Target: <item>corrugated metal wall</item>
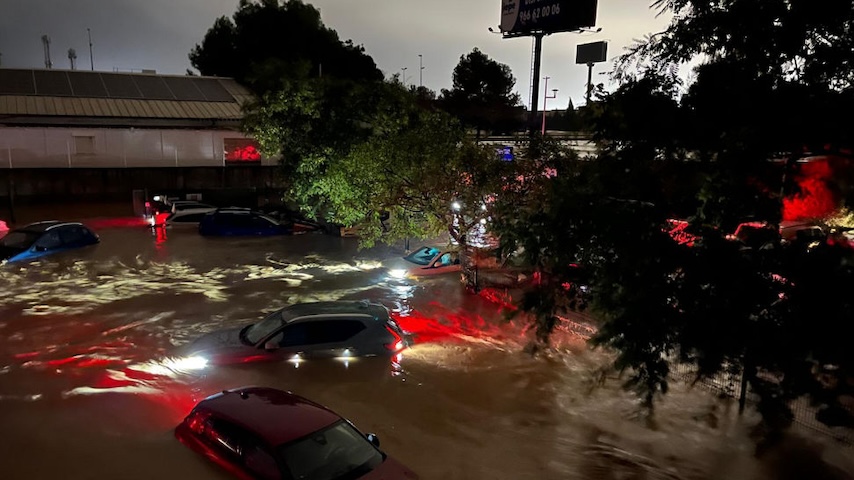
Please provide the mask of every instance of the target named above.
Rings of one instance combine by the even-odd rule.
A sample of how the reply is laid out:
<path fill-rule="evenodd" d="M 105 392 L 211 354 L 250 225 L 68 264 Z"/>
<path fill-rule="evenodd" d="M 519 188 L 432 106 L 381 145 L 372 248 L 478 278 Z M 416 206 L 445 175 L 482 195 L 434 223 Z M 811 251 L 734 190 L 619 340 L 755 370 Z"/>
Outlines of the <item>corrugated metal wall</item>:
<path fill-rule="evenodd" d="M 223 166 L 224 138 L 247 138 L 242 133 L 228 130 L 141 129 L 129 128 L 56 128 L 0 127 L 0 168 L 111 168 L 134 167 L 200 167 Z M 82 141 L 76 137 L 91 137 L 92 154 L 80 151 L 89 140 Z M 262 159 L 262 165 L 276 165 L 276 159 Z"/>

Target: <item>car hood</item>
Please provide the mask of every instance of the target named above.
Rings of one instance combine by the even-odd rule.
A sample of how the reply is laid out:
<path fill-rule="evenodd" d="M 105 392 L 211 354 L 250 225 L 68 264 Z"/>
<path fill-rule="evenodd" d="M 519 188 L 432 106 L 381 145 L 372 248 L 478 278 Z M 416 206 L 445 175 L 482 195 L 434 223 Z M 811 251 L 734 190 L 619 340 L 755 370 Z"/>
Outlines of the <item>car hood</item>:
<path fill-rule="evenodd" d="M 197 353 L 214 350 L 220 350 L 234 347 L 253 348 L 245 344 L 240 339 L 240 332 L 245 327 L 238 327 L 229 329 L 212 332 L 204 335 L 198 338 L 189 345 L 188 349 L 190 353 Z"/>
<path fill-rule="evenodd" d="M 382 464 L 361 478 L 368 480 L 418 480 L 418 475 L 388 455 Z"/>

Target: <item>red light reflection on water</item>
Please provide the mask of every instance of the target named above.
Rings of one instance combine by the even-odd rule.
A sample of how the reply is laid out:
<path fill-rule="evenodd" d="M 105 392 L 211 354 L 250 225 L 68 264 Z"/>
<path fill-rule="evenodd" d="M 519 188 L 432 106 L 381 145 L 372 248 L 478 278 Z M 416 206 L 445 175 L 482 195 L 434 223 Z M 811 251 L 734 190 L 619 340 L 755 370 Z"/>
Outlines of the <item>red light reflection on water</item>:
<path fill-rule="evenodd" d="M 830 188 L 829 183 L 833 175 L 829 162 L 825 160 L 801 164 L 797 180 L 800 192 L 792 196 L 783 199 L 783 221 L 793 221 L 825 217 L 833 213 L 838 206 L 838 200 Z"/>
<path fill-rule="evenodd" d="M 143 217 L 116 217 L 114 218 L 100 218 L 85 221 L 86 225 L 96 230 L 114 228 L 119 228 L 138 227 L 149 226 L 149 223 Z"/>
<path fill-rule="evenodd" d="M 491 341 L 507 338 L 508 334 L 508 329 L 486 321 L 483 317 L 465 312 L 452 312 L 436 302 L 430 305 L 437 312 L 428 315 L 414 309 L 407 315 L 394 314 L 395 320 L 401 328 L 415 336 L 416 343 L 433 342 L 459 342 L 468 340 Z M 513 322 L 508 322 L 511 329 Z"/>

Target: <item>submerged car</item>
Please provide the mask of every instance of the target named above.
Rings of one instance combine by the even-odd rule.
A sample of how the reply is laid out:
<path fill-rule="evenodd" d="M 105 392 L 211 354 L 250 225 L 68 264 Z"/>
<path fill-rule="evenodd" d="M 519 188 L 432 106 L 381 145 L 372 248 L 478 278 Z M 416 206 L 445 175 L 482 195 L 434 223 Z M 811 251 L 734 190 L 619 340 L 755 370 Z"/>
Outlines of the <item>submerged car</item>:
<path fill-rule="evenodd" d="M 403 257 L 386 263 L 389 275 L 395 278 L 428 276 L 461 271 L 461 266 L 459 251 L 455 248 L 446 248 L 431 246 L 424 246 Z"/>
<path fill-rule="evenodd" d="M 202 235 L 211 236 L 262 236 L 285 235 L 292 233 L 292 227 L 280 223 L 274 219 L 262 213 L 242 208 L 221 208 L 204 215 L 199 224 L 199 231 Z"/>
<path fill-rule="evenodd" d="M 0 261 L 12 262 L 36 259 L 50 255 L 99 243 L 100 239 L 96 234 L 82 224 L 74 222 L 45 221 L 31 224 L 11 231 L 0 239 Z"/>
<path fill-rule="evenodd" d="M 212 332 L 196 340 L 186 350 L 189 355 L 204 358 L 209 364 L 218 365 L 283 360 L 299 360 L 307 358 L 344 358 L 364 356 L 392 356 L 411 345 L 408 336 L 390 316 L 389 310 L 381 305 L 364 301 L 358 302 L 339 301 L 296 304 L 273 312 L 257 323 L 222 331 Z"/>
<path fill-rule="evenodd" d="M 384 479 L 393 480 L 418 479 L 417 475 L 379 449 L 379 439 L 373 434 L 364 435 L 350 422 L 325 407 L 297 395 L 272 388 L 248 387 L 224 391 L 202 400 L 175 430 L 175 435 L 184 445 L 208 458 L 238 477 L 248 479 L 311 479 L 315 480 L 358 479 Z"/>
<path fill-rule="evenodd" d="M 216 211 L 216 207 L 212 208 L 201 208 L 183 209 L 168 215 L 161 223 L 167 227 L 193 227 L 197 228 L 204 217 L 209 213 Z"/>

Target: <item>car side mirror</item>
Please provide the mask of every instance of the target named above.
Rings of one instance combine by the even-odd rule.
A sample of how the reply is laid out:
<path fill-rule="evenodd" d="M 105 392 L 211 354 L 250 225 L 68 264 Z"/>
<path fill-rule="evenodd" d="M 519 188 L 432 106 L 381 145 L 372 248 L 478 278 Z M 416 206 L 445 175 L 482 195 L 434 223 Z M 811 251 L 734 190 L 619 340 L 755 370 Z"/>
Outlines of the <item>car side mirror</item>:
<path fill-rule="evenodd" d="M 278 343 L 274 341 L 271 340 L 266 342 L 264 346 L 265 350 L 270 351 L 274 351 L 278 349 L 279 347 Z"/>
<path fill-rule="evenodd" d="M 366 435 L 367 440 L 377 448 L 381 447 L 380 446 L 380 441 L 377 435 L 372 433 L 370 433 Z"/>
<path fill-rule="evenodd" d="M 437 261 L 433 263 L 432 267 L 434 268 L 438 268 L 442 266 L 442 265 L 441 261 L 437 260 Z"/>

